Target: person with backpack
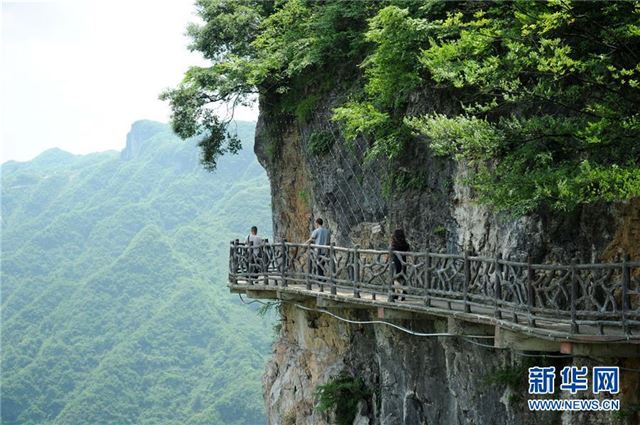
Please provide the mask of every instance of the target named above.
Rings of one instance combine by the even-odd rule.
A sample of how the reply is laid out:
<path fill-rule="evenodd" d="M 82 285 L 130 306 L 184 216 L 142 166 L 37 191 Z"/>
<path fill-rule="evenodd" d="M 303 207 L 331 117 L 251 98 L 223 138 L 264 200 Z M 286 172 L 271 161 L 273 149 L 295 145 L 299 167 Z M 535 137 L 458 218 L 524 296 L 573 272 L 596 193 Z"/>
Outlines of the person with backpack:
<path fill-rule="evenodd" d="M 403 229 L 395 229 L 392 235 L 391 242 L 389 248 L 393 252 L 392 257 L 394 276 L 394 292 L 403 294 L 407 294 L 403 288 L 406 283 L 406 255 L 401 254 L 401 252 L 406 252 L 410 251 L 410 246 L 406 240 L 405 234 Z M 392 299 L 400 299 L 400 301 L 404 301 L 405 297 L 396 295 Z"/>

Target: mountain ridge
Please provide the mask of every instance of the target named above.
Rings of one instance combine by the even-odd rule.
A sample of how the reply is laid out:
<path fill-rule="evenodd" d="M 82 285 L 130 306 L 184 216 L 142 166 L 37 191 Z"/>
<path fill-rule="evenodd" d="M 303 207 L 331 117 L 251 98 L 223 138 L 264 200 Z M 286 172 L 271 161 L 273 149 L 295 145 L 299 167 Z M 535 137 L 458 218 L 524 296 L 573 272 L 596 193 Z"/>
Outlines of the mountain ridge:
<path fill-rule="evenodd" d="M 117 152 L 90 155 L 52 167 L 45 161 L 2 168 L 2 319 L 3 371 L 2 424 L 152 423 L 199 424 L 219 423 L 254 424 L 265 423 L 260 390 L 262 369 L 270 348 L 270 320 L 246 320 L 247 308 L 225 291 L 228 241 L 243 235 L 251 224 L 257 224 L 266 235 L 270 232 L 269 182 L 252 153 L 253 125 L 239 125 L 245 146 L 239 154 L 224 160 L 215 174 L 202 170 L 195 142 L 182 142 L 162 123 L 146 140 L 154 143 L 145 153 L 124 161 Z"/>

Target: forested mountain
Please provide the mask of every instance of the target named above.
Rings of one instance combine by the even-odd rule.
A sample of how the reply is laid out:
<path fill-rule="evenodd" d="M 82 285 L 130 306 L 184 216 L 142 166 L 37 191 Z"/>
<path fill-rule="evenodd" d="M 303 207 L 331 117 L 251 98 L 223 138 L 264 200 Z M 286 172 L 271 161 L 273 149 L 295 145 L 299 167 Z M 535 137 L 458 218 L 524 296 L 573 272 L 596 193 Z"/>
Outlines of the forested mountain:
<path fill-rule="evenodd" d="M 237 156 L 224 157 L 214 174 L 205 172 L 199 163 L 199 152 L 194 141 L 181 142 L 165 124 L 148 121 L 134 122 L 124 150 L 77 156 L 53 148 L 27 163 L 10 162 L 2 164 L 2 424 L 257 424 L 265 422 L 260 386 L 264 364 L 270 351 L 271 323 L 257 316 L 226 290 L 228 240 L 246 235 L 249 225 L 257 224 L 263 234 L 271 234 L 269 183 L 252 152 L 254 123 L 237 123 L 237 132 L 245 147 Z"/>

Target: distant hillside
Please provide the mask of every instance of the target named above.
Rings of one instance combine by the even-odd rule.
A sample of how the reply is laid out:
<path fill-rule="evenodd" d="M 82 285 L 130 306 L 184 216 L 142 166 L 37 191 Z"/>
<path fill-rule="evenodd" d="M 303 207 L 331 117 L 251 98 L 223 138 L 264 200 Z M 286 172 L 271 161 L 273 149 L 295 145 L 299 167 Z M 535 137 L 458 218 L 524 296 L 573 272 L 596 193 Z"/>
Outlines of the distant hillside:
<path fill-rule="evenodd" d="M 2 417 L 2 424 L 259 424 L 265 422 L 260 386 L 264 364 L 270 351 L 271 323 L 255 316 L 226 290 L 228 240 L 245 235 L 249 226 L 256 224 L 264 234 L 271 234 L 269 182 L 252 151 L 254 123 L 239 123 L 237 130 L 246 147 L 236 156 L 224 157 L 214 175 L 203 171 L 199 163 L 199 152 L 194 142 L 181 142 L 165 124 L 148 121 L 134 122 L 125 150 L 78 156 L 53 148 L 27 163 L 9 162 L 2 165 Z"/>

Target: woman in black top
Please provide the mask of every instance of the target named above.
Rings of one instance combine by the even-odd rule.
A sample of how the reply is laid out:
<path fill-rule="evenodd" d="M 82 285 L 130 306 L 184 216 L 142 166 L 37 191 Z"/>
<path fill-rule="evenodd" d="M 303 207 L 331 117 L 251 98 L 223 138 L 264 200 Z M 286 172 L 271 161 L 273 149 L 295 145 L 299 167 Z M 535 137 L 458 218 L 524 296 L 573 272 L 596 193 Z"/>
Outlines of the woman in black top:
<path fill-rule="evenodd" d="M 393 253 L 392 259 L 394 266 L 395 278 L 394 283 L 399 286 L 403 286 L 405 282 L 404 272 L 406 268 L 405 269 L 404 263 L 406 263 L 406 255 L 402 255 L 396 252 Z M 404 252 L 410 251 L 410 247 L 406 239 L 404 231 L 401 229 L 396 229 L 392 234 L 390 250 Z M 400 300 L 403 301 L 405 297 L 401 297 Z M 406 293 L 403 289 L 402 294 Z"/>

